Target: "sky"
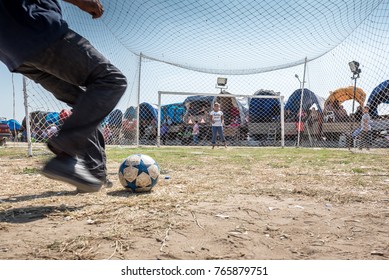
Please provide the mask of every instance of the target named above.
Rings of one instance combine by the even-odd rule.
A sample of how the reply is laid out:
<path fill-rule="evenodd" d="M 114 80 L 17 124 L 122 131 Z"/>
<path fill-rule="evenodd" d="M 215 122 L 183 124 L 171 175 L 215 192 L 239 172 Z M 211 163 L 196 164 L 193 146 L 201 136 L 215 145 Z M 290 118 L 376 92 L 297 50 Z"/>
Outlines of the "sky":
<path fill-rule="evenodd" d="M 301 85 L 295 76 L 303 77 L 303 60 L 308 58 L 305 87 L 325 98 L 336 88 L 353 85 L 348 64 L 352 59 L 361 62 L 362 72 L 358 84 L 368 94 L 380 83 L 388 77 L 389 21 L 387 15 L 389 0 L 349 0 L 325 2 L 317 0 L 303 1 L 272 0 L 254 1 L 231 0 L 227 1 L 205 0 L 154 0 L 146 1 L 102 0 L 105 10 L 103 17 L 92 21 L 89 16 L 68 4 L 63 4 L 64 16 L 72 28 L 86 37 L 127 76 L 129 86 L 118 107 L 124 109 L 136 102 L 138 76 L 139 52 L 156 60 L 144 59 L 142 63 L 141 86 L 141 101 L 156 103 L 158 91 L 173 91 L 218 93 L 215 84 L 217 76 L 228 77 L 228 92 L 249 95 L 260 89 L 274 90 L 287 98 Z M 1 88 L 0 117 L 23 119 L 24 113 L 21 77 L 18 73 L 13 75 L 14 88 L 12 84 L 12 76 L 4 65 L 0 63 L 0 80 Z M 30 109 L 50 107 L 51 102 L 30 91 Z M 164 103 L 181 102 L 175 96 L 165 98 Z M 13 110 L 14 90 L 16 106 Z M 347 104 L 346 109 L 350 112 L 351 105 Z M 268 72 L 271 68 L 278 71 Z M 184 68 L 201 71 L 189 71 Z"/>
<path fill-rule="evenodd" d="M 14 117 L 14 89 L 15 87 L 15 113 L 16 119 L 20 119 L 20 116 L 24 116 L 24 112 L 22 88 L 22 76 L 19 74 L 14 74 L 14 86 L 12 80 L 12 75 L 4 64 L 0 63 L 0 90 L 1 94 L 0 109 L 0 118 L 3 117 L 10 119 Z"/>

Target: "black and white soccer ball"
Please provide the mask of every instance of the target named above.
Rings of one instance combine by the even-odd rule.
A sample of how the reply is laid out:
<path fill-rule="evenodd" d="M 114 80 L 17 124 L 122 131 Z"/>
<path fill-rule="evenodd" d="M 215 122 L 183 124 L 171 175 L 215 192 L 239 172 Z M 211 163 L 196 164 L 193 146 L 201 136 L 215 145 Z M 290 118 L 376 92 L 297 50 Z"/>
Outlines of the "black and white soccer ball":
<path fill-rule="evenodd" d="M 157 183 L 160 175 L 160 168 L 158 164 L 154 159 L 147 155 L 141 154 L 134 154 L 126 158 L 122 163 L 119 168 L 118 176 L 120 181 L 124 188 L 131 190 L 134 192 L 147 192 L 151 190 Z"/>

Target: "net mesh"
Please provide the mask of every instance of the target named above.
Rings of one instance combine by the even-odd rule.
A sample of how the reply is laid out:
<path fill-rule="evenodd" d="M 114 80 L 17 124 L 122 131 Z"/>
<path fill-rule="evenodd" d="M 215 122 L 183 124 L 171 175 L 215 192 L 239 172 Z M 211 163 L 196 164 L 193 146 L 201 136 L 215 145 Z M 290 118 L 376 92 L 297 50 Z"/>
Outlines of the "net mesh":
<path fill-rule="evenodd" d="M 216 80 L 220 75 L 228 79 L 227 92 L 237 95 L 251 95 L 272 92 L 285 96 L 285 144 L 319 147 L 359 147 L 360 143 L 367 142 L 376 147 L 389 147 L 386 131 L 389 126 L 386 117 L 389 113 L 387 88 L 385 83 L 388 79 L 389 22 L 387 16 L 389 8 L 389 0 L 357 1 L 353 0 L 333 1 L 217 1 L 161 0 L 135 1 L 113 0 L 103 2 L 105 13 L 101 19 L 91 20 L 89 16 L 71 5 L 63 4 L 64 16 L 71 28 L 86 37 L 126 75 L 130 86 L 117 107 L 103 123 L 108 144 L 138 144 L 144 137 L 144 130 L 150 125 L 142 122 L 142 114 L 149 114 L 153 118 L 154 111 L 145 111 L 142 107 L 155 107 L 158 102 L 158 91 L 201 93 L 219 93 L 219 89 L 215 88 Z M 266 103 L 251 104 L 247 99 L 248 112 L 247 133 L 241 140 L 240 145 L 248 145 L 267 136 L 266 125 L 279 117 L 276 106 L 272 109 Z M 53 98 L 41 88 L 30 82 L 27 89 L 30 111 L 58 112 L 66 106 Z M 362 135 L 352 137 L 352 133 L 361 126 L 360 107 L 366 104 L 374 107 L 370 113 L 371 121 L 371 131 L 368 136 Z M 354 81 L 348 63 L 355 60 L 359 62 L 362 71 L 359 78 Z M 186 97 L 172 96 L 170 101 L 166 96 L 163 105 L 179 104 L 185 110 L 184 102 Z M 365 93 L 365 99 L 359 103 L 353 94 L 354 85 Z M 340 95 L 328 102 L 333 93 L 352 87 L 344 96 Z M 140 113 L 138 131 L 138 107 Z M 304 112 L 299 116 L 300 106 Z"/>

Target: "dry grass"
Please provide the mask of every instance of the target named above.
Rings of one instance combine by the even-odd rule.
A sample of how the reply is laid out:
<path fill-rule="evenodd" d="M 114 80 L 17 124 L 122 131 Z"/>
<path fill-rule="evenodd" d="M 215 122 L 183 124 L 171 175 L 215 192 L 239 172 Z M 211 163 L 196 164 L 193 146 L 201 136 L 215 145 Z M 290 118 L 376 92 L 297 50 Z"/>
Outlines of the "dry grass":
<path fill-rule="evenodd" d="M 385 163 L 387 159 L 386 152 L 352 153 L 344 150 L 280 148 L 221 148 L 212 150 L 208 147 L 164 148 L 108 148 L 108 169 L 115 186 L 95 194 L 76 194 L 72 186 L 47 179 L 39 174 L 40 165 L 51 156 L 44 147 L 35 147 L 35 156 L 31 158 L 25 157 L 26 149 L 17 147 L 1 147 L 0 152 L 0 163 L 3 179 L 0 195 L 0 251 L 3 259 L 239 259 L 256 258 L 285 259 L 349 258 L 354 259 L 389 258 L 389 237 L 387 232 L 380 232 L 379 228 L 387 227 L 389 216 L 389 174 Z M 157 186 L 148 194 L 132 194 L 121 187 L 116 174 L 119 165 L 125 157 L 134 153 L 145 153 L 156 159 L 160 165 L 162 175 Z M 322 242 L 332 245 L 327 249 L 316 250 Z M 327 227 L 330 222 L 336 223 L 335 228 Z M 311 243 L 303 244 L 311 238 L 315 238 Z M 172 179 L 163 179 L 167 174 Z M 365 249 L 357 248 L 365 244 Z M 371 235 L 375 236 L 374 240 L 369 239 Z"/>

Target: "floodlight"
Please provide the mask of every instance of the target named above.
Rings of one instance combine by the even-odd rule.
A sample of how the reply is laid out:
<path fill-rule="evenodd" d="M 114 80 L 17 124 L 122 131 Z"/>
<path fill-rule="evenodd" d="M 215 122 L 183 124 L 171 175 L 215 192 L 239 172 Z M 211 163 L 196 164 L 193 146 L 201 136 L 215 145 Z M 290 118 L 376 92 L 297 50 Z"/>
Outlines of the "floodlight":
<path fill-rule="evenodd" d="M 225 87 L 227 83 L 227 78 L 223 78 L 219 77 L 217 79 L 217 86 L 220 87 Z"/>
<path fill-rule="evenodd" d="M 297 78 L 300 83 L 300 87 L 301 85 L 301 81 L 298 75 L 299 74 L 295 74 L 295 78 Z"/>
<path fill-rule="evenodd" d="M 355 118 L 355 111 L 354 113 L 355 103 L 356 94 L 357 84 L 357 79 L 360 77 L 361 69 L 359 69 L 360 64 L 356 61 L 350 61 L 349 64 L 350 69 L 353 74 L 353 77 L 350 78 L 355 81 L 354 82 L 353 99 L 352 107 L 352 111 L 351 115 Z M 355 121 L 351 121 L 350 124 L 350 131 L 354 131 L 355 127 L 354 126 Z M 350 151 L 352 140 L 348 141 L 348 147 Z"/>
<path fill-rule="evenodd" d="M 351 61 L 350 63 L 349 61 L 349 66 L 352 73 L 356 75 L 361 73 L 361 69 L 359 69 L 359 65 L 360 65 L 359 63 L 355 61 Z"/>

